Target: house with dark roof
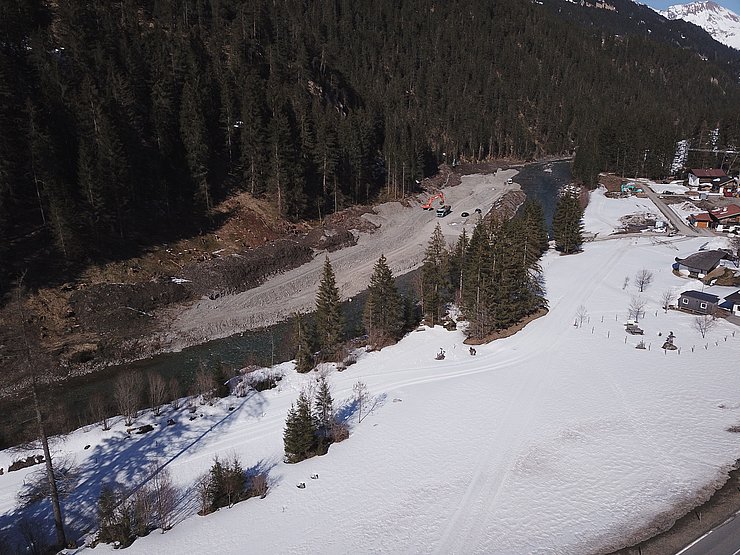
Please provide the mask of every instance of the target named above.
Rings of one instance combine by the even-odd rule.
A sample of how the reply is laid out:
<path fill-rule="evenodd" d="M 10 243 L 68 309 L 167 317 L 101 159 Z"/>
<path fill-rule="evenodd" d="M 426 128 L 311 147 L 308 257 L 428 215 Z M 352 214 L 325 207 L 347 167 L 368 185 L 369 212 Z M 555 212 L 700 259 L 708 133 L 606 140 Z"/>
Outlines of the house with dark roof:
<path fill-rule="evenodd" d="M 727 226 L 735 224 L 740 224 L 740 206 L 732 204 L 726 206 L 717 208 L 708 212 L 696 214 L 692 214 L 687 217 L 688 223 L 693 226 L 703 228 L 716 228 L 718 225 Z"/>
<path fill-rule="evenodd" d="M 740 290 L 739 290 L 725 297 L 725 301 L 720 305 L 735 314 L 740 316 Z"/>
<path fill-rule="evenodd" d="M 691 188 L 700 188 L 703 186 L 712 186 L 714 183 L 718 185 L 727 179 L 727 174 L 722 169 L 690 169 L 688 173 L 688 186 Z"/>
<path fill-rule="evenodd" d="M 719 296 L 697 291 L 692 290 L 681 293 L 678 301 L 678 309 L 698 314 L 713 314 L 717 311 L 719 300 Z"/>
<path fill-rule="evenodd" d="M 722 250 L 707 250 L 692 254 L 684 258 L 676 257 L 673 269 L 680 271 L 688 271 L 689 275 L 694 277 L 705 276 L 718 267 L 723 260 L 736 260 L 736 257 L 729 252 Z"/>

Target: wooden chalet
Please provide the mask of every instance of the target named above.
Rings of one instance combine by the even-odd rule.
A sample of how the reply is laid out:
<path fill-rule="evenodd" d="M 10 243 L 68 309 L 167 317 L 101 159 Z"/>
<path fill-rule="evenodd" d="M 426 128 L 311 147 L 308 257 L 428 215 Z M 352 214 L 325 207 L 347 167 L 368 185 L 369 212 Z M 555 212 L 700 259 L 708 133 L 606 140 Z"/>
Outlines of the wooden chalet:
<path fill-rule="evenodd" d="M 710 187 L 715 184 L 717 185 L 729 179 L 726 173 L 720 169 L 690 169 L 688 173 L 688 186 L 691 188 L 698 189 L 704 186 Z"/>
<path fill-rule="evenodd" d="M 720 300 L 718 296 L 693 290 L 682 292 L 678 301 L 678 309 L 698 314 L 714 314 L 717 310 Z"/>
<path fill-rule="evenodd" d="M 694 277 L 705 276 L 711 272 L 719 266 L 723 260 L 727 260 L 736 261 L 737 259 L 731 252 L 723 250 L 707 250 L 695 253 L 683 258 L 676 257 L 673 269 L 680 271 L 688 271 L 689 275 Z"/>
<path fill-rule="evenodd" d="M 740 316 L 740 290 L 739 290 L 725 297 L 725 302 L 721 305 L 729 310 L 734 314 Z"/>
<path fill-rule="evenodd" d="M 686 218 L 690 225 L 700 228 L 715 228 L 719 225 L 726 226 L 736 224 L 740 224 L 740 206 L 732 204 L 724 207 L 717 208 L 708 212 L 692 214 Z"/>

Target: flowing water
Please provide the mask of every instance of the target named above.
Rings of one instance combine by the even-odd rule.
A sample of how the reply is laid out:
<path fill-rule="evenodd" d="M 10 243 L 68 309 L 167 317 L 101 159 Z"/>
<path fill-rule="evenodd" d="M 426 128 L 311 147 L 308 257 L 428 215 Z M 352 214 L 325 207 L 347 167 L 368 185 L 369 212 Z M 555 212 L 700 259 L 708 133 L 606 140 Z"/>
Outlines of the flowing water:
<path fill-rule="evenodd" d="M 110 367 L 103 371 L 72 379 L 64 383 L 64 396 L 71 420 L 70 424 L 77 426 L 89 421 L 87 400 L 96 392 L 103 392 L 110 399 L 116 379 L 122 372 L 159 373 L 166 379 L 174 377 L 179 381 L 183 395 L 187 392 L 199 368 L 213 369 L 221 366 L 229 376 L 234 370 L 251 364 L 266 366 L 293 359 L 295 353 L 294 322 L 288 321 L 266 328 L 247 332 L 221 339 L 214 340 L 173 353 L 162 354 L 146 359 L 118 366 Z M 531 164 L 522 168 L 515 179 L 527 196 L 542 203 L 547 225 L 550 230 L 560 187 L 571 182 L 570 161 Z M 354 337 L 363 335 L 362 312 L 366 293 L 362 293 L 342 304 L 348 335 Z M 0 415 L 0 430 L 4 431 L 5 441 L 0 435 L 0 447 L 5 443 L 15 443 L 10 439 L 20 432 L 18 425 L 11 424 L 20 405 L 12 407 L 5 406 Z M 418 270 L 395 279 L 400 292 L 415 297 L 413 283 Z"/>

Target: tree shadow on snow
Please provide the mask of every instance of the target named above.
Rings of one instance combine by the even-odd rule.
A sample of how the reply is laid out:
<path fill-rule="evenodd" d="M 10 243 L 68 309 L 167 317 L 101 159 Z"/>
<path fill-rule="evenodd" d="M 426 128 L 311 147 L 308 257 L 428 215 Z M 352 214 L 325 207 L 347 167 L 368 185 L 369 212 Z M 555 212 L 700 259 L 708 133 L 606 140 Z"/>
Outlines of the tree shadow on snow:
<path fill-rule="evenodd" d="M 164 412 L 159 416 L 143 415 L 141 419 L 150 421 L 153 429 L 147 433 L 137 434 L 138 426 L 131 427 L 125 432 L 117 432 L 101 441 L 77 467 L 77 487 L 61 503 L 68 541 L 78 542 L 84 535 L 97 529 L 98 501 L 102 485 L 119 485 L 128 497 L 146 484 L 154 475 L 174 462 L 185 453 L 194 450 L 208 438 L 213 436 L 212 447 L 218 446 L 217 437 L 236 424 L 237 416 L 256 417 L 262 416 L 265 402 L 263 395 L 255 391 L 243 398 L 227 398 L 228 403 L 238 403 L 221 418 L 208 426 L 202 414 L 190 414 L 188 407 Z M 54 531 L 53 511 L 47 498 L 27 506 L 18 506 L 14 511 L 0 516 L 0 537 L 8 546 L 16 546 L 18 552 L 26 552 L 30 541 L 27 537 L 30 526 L 22 527 L 21 523 L 32 523 L 40 542 L 45 539 L 48 545 L 53 543 Z M 176 512 L 173 516 L 173 524 L 192 514 L 191 497 L 197 505 L 197 495 L 193 495 L 193 486 L 179 489 Z M 276 464 L 262 461 L 246 470 L 254 475 L 261 471 L 270 471 Z M 171 419 L 176 421 L 174 425 L 167 425 Z"/>
<path fill-rule="evenodd" d="M 338 422 L 350 426 L 357 423 L 360 419 L 359 411 L 361 406 L 359 400 L 353 397 L 345 400 L 343 404 L 336 411 L 335 416 Z M 376 409 L 384 405 L 387 400 L 387 394 L 383 393 L 371 397 L 362 404 L 362 411 L 361 420 L 363 420 Z M 352 422 L 353 417 L 357 417 Z"/>

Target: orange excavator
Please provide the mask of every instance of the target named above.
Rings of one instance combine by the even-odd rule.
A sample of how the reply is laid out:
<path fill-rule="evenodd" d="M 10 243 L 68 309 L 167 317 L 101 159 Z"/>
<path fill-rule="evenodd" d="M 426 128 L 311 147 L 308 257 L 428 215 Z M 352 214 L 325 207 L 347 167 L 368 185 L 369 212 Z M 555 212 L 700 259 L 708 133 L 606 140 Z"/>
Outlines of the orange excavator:
<path fill-rule="evenodd" d="M 436 199 L 439 199 L 440 206 L 444 206 L 445 202 L 444 192 L 439 192 L 439 193 L 432 195 L 426 203 L 421 206 L 425 210 L 430 210 L 434 209 L 433 204 Z"/>

